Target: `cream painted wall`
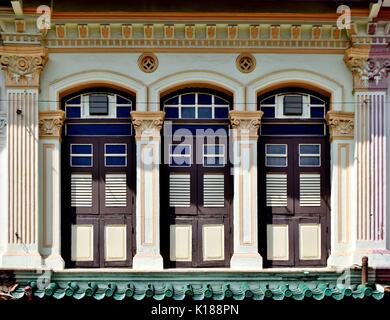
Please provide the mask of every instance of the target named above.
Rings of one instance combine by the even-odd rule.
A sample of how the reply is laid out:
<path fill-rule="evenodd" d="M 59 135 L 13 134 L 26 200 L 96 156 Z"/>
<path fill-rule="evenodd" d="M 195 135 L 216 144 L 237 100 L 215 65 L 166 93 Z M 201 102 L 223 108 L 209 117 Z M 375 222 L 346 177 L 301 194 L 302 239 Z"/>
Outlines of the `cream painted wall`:
<path fill-rule="evenodd" d="M 218 73 L 245 85 L 271 73 L 283 71 L 287 69 L 296 69 L 308 71 L 333 80 L 344 86 L 343 95 L 346 102 L 344 111 L 353 111 L 352 80 L 351 73 L 344 63 L 342 55 L 296 54 L 255 54 L 257 65 L 255 70 L 247 75 L 237 70 L 235 60 L 239 54 L 199 54 L 177 53 L 156 53 L 160 63 L 158 69 L 152 73 L 144 73 L 138 67 L 137 60 L 141 52 L 139 53 L 114 53 L 110 54 L 94 53 L 54 53 L 49 55 L 49 61 L 42 74 L 42 88 L 40 100 L 49 100 L 49 88 L 50 84 L 69 75 L 85 71 L 96 70 L 103 70 L 117 72 L 142 82 L 147 86 L 175 73 L 190 71 L 205 71 Z M 55 109 L 56 105 L 52 102 L 46 102 L 40 104 L 41 110 Z M 247 101 L 247 103 L 256 103 L 256 101 Z M 342 101 L 335 101 L 336 104 Z"/>
<path fill-rule="evenodd" d="M 6 133 L 7 127 L 3 128 L 3 133 L 0 137 L 0 265 L 1 263 L 1 254 L 5 249 L 7 238 L 8 232 L 7 228 L 8 224 L 7 211 L 8 213 L 8 194 L 7 190 L 8 186 L 7 177 L 7 164 L 6 141 Z M 4 78 L 4 74 L 2 71 L 0 74 L 0 114 L 6 115 L 6 94 Z"/>

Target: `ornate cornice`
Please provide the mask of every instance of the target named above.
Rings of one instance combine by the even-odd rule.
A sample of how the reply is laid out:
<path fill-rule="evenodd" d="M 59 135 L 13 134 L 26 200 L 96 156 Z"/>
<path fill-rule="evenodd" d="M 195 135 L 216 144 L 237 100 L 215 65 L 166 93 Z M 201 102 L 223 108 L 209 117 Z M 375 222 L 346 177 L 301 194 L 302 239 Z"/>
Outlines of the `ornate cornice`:
<path fill-rule="evenodd" d="M 6 86 L 11 87 L 38 87 L 39 85 L 40 75 L 47 60 L 47 49 L 40 47 L 20 47 L 22 46 L 14 47 L 4 46 L 0 48 L 0 63 L 3 70 L 5 70 L 6 76 Z"/>
<path fill-rule="evenodd" d="M 63 110 L 54 111 L 39 112 L 39 122 L 40 138 L 51 138 L 60 139 L 65 118 L 65 114 Z"/>
<path fill-rule="evenodd" d="M 344 60 L 350 70 L 352 71 L 354 84 L 354 89 L 387 89 L 387 75 L 390 68 L 390 59 L 388 54 L 382 54 L 379 52 L 373 52 L 370 47 L 354 47 L 345 51 L 345 55 Z"/>
<path fill-rule="evenodd" d="M 229 116 L 232 127 L 234 131 L 233 131 L 236 136 L 246 137 L 253 138 L 257 139 L 258 135 L 258 131 L 261 123 L 261 119 L 263 115 L 263 111 L 230 111 Z"/>
<path fill-rule="evenodd" d="M 331 141 L 335 139 L 353 139 L 354 135 L 354 112 L 329 111 L 326 115 L 326 121 L 329 126 L 330 130 L 330 137 Z"/>
<path fill-rule="evenodd" d="M 165 112 L 160 111 L 154 112 L 149 112 L 133 111 L 131 114 L 132 122 L 136 132 L 136 138 L 152 137 L 159 136 L 161 128 L 162 128 L 165 115 Z"/>

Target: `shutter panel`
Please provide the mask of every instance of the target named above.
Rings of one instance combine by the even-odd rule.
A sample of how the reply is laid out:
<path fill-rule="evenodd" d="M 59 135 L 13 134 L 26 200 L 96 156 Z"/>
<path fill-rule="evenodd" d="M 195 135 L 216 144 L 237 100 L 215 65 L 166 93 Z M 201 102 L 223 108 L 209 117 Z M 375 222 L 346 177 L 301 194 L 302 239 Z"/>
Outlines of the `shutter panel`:
<path fill-rule="evenodd" d="M 127 207 L 127 187 L 126 174 L 106 174 L 105 179 L 105 207 Z"/>
<path fill-rule="evenodd" d="M 269 207 L 283 207 L 287 206 L 287 174 L 266 174 L 266 205 Z"/>
<path fill-rule="evenodd" d="M 224 174 L 204 174 L 203 181 L 203 188 L 204 186 L 203 195 L 203 199 L 204 207 L 224 207 L 224 202 L 225 198 L 224 191 Z"/>
<path fill-rule="evenodd" d="M 169 179 L 169 203 L 170 207 L 190 207 L 190 174 L 170 174 Z"/>
<path fill-rule="evenodd" d="M 71 176 L 71 207 L 92 207 L 92 174 L 76 174 L 72 173 Z"/>
<path fill-rule="evenodd" d="M 301 173 L 300 176 L 300 206 L 305 207 L 317 207 L 321 206 L 321 191 L 320 178 L 320 174 L 306 174 Z"/>

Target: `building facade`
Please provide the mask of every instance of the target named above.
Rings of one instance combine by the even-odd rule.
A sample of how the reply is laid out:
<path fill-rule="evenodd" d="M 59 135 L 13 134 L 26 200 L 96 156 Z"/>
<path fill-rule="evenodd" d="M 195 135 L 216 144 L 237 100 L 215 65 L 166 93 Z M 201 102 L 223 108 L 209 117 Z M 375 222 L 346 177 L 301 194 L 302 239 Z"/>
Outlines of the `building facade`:
<path fill-rule="evenodd" d="M 385 1 L 350 1 L 338 9 L 339 2 L 316 1 L 292 2 L 284 7 L 265 1 L 250 2 L 249 7 L 217 3 L 215 9 L 207 9 L 205 1 L 186 6 L 177 2 L 174 9 L 153 2 L 147 5 L 113 4 L 103 1 L 98 4 L 55 3 L 43 8 L 44 1 L 2 1 L 1 5 L 0 88 L 0 269 L 11 273 L 19 287 L 10 295 L 19 298 L 25 295 L 62 297 L 66 295 L 123 298 L 127 296 L 160 298 L 173 296 L 180 300 L 183 296 L 223 298 L 305 297 L 382 296 L 389 280 L 390 256 L 390 212 L 386 201 L 389 195 L 388 150 L 388 101 L 390 57 L 389 48 L 390 4 Z M 365 282 L 359 281 L 360 269 L 366 269 L 366 256 L 371 272 Z M 46 284 L 38 284 L 42 274 L 50 275 Z"/>

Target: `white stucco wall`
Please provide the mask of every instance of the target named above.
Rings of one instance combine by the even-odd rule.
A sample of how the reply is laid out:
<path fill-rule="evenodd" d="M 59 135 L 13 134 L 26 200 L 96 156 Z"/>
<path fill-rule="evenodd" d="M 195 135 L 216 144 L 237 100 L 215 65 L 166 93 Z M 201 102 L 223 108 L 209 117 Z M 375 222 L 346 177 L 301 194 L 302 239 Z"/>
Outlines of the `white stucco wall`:
<path fill-rule="evenodd" d="M 343 55 L 297 54 L 254 54 L 257 62 L 256 70 L 248 74 L 242 73 L 236 68 L 236 59 L 239 54 L 199 54 L 177 53 L 157 53 L 159 64 L 158 69 L 152 73 L 143 73 L 138 66 L 137 61 L 141 53 L 52 53 L 42 75 L 41 100 L 54 100 L 50 96 L 49 85 L 72 74 L 93 70 L 102 70 L 114 72 L 127 76 L 142 83 L 147 87 L 177 73 L 192 71 L 204 71 L 218 74 L 242 84 L 244 88 L 250 83 L 267 75 L 289 69 L 301 70 L 313 73 L 338 83 L 343 89 L 344 109 L 346 111 L 353 111 L 352 80 L 351 73 L 343 61 Z M 55 101 L 40 103 L 41 110 L 56 109 Z M 334 101 L 335 110 L 339 106 L 343 101 Z M 246 105 L 256 104 L 256 101 L 246 101 Z M 154 104 L 157 101 L 149 101 Z"/>

